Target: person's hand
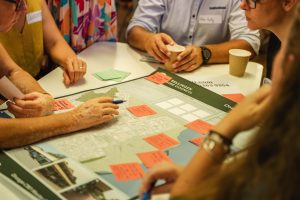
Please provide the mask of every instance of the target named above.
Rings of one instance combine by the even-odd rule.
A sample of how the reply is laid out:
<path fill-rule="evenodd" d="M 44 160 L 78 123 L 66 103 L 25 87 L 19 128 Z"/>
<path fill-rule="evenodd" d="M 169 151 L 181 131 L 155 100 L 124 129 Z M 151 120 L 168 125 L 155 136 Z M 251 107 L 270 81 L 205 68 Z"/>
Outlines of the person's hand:
<path fill-rule="evenodd" d="M 100 97 L 88 101 L 82 104 L 70 112 L 71 112 L 74 119 L 74 128 L 77 130 L 94 126 L 107 122 L 113 119 L 115 115 L 118 115 L 119 113 L 117 109 L 119 108 L 118 105 L 112 103 L 113 98 L 107 97 Z"/>
<path fill-rule="evenodd" d="M 166 183 L 160 186 L 154 187 L 151 193 L 152 194 L 158 194 L 170 192 L 175 182 L 181 173 L 184 167 L 167 162 L 161 162 L 151 168 L 144 178 L 140 189 L 139 192 L 140 198 L 143 193 L 144 193 L 148 191 L 153 183 L 160 179 L 162 179 L 166 181 Z"/>
<path fill-rule="evenodd" d="M 175 44 L 174 40 L 168 35 L 164 33 L 159 33 L 151 35 L 148 40 L 145 44 L 145 49 L 149 55 L 153 56 L 154 58 L 163 63 L 167 61 L 169 59 L 170 53 L 167 48 L 166 45 L 168 44 L 172 45 Z"/>
<path fill-rule="evenodd" d="M 264 117 L 268 111 L 270 102 L 271 94 L 271 87 L 266 85 L 262 87 L 254 93 L 246 97 L 243 101 L 238 104 L 226 115 L 224 119 L 219 122 L 214 128 L 214 130 L 220 132 L 225 136 L 232 139 L 237 133 L 253 128 L 260 123 L 263 122 Z"/>
<path fill-rule="evenodd" d="M 194 70 L 198 68 L 203 62 L 202 57 L 201 48 L 200 48 L 193 46 L 187 46 L 185 50 L 178 55 L 177 60 L 173 65 L 174 71 L 175 72 L 189 72 Z"/>
<path fill-rule="evenodd" d="M 64 79 L 64 83 L 68 86 L 77 82 L 81 79 L 83 78 L 86 73 L 87 68 L 87 64 L 82 60 L 80 59 L 75 55 L 67 58 L 66 62 L 63 67 L 64 67 L 64 71 L 63 75 Z"/>
<path fill-rule="evenodd" d="M 7 102 L 9 112 L 11 112 L 16 118 L 35 117 L 48 115 L 52 113 L 53 112 L 54 100 L 52 96 L 48 94 L 45 94 L 37 92 L 33 92 L 31 93 L 25 94 L 23 98 L 21 99 L 15 99 L 14 103 L 10 102 Z"/>

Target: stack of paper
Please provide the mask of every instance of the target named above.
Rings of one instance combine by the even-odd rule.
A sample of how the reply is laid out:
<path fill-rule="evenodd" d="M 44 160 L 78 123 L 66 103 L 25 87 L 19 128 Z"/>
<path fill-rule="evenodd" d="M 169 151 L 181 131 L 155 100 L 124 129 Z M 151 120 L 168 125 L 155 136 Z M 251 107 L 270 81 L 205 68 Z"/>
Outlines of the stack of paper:
<path fill-rule="evenodd" d="M 94 74 L 95 77 L 103 81 L 107 81 L 112 80 L 117 82 L 121 82 L 123 80 L 132 73 L 128 72 L 112 69 L 114 68 L 110 68 L 105 70 Z"/>

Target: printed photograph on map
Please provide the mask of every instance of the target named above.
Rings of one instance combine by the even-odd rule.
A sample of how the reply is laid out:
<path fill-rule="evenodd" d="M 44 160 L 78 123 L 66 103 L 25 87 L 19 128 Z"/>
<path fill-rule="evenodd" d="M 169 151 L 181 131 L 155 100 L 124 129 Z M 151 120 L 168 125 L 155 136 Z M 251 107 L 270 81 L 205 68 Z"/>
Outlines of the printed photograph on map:
<path fill-rule="evenodd" d="M 107 199 L 106 195 L 105 195 L 108 191 L 112 190 L 111 188 L 100 180 L 98 179 L 92 181 L 62 193 L 62 196 L 69 200 L 102 200 Z"/>
<path fill-rule="evenodd" d="M 94 179 L 95 179 L 95 175 L 77 163 L 69 159 L 64 159 L 59 161 L 45 167 L 43 167 L 34 171 L 34 173 L 55 191 L 59 191 L 79 184 L 85 183 Z"/>
<path fill-rule="evenodd" d="M 11 156 L 18 161 L 27 168 L 31 170 L 33 170 L 42 166 L 51 164 L 52 163 L 65 158 L 67 156 L 64 156 L 61 152 L 54 148 L 50 145 L 46 143 L 41 143 L 33 145 L 22 147 L 23 151 L 20 151 L 20 149 L 16 149 L 9 152 L 10 157 Z"/>

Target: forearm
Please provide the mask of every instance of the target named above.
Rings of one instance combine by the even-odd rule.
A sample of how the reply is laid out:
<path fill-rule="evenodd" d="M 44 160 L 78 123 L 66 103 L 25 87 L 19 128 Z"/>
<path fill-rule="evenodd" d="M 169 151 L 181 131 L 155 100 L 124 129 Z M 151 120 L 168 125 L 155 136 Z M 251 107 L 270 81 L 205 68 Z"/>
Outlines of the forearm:
<path fill-rule="evenodd" d="M 65 67 L 63 66 L 67 66 L 67 58 L 76 56 L 75 52 L 71 49 L 69 45 L 62 39 L 60 39 L 53 44 L 49 44 L 47 48 L 47 51 L 53 61 L 59 65 Z"/>
<path fill-rule="evenodd" d="M 209 63 L 228 63 L 229 61 L 229 50 L 238 48 L 239 49 L 243 49 L 247 50 L 251 52 L 251 58 L 252 58 L 257 55 L 256 54 L 251 46 L 247 41 L 241 39 L 237 40 L 233 40 L 219 44 L 205 45 L 206 47 L 210 49 L 212 53 L 212 57 L 210 58 Z"/>
<path fill-rule="evenodd" d="M 67 113 L 47 116 L 45 117 L 30 118 L 12 119 L 0 119 L 0 148 L 4 149 L 9 148 L 17 147 L 29 144 L 51 137 L 71 132 L 76 130 L 76 118 L 72 115 L 72 111 Z"/>
<path fill-rule="evenodd" d="M 11 59 L 6 51 L 2 46 L 0 43 L 0 67 L 3 71 L 3 75 L 5 75 L 24 93 L 29 93 L 35 91 L 43 93 L 45 93 L 45 91 L 36 81 L 31 75 L 22 69 Z"/>
<path fill-rule="evenodd" d="M 150 37 L 156 34 L 147 31 L 143 28 L 139 26 L 135 26 L 129 31 L 127 41 L 131 46 L 141 50 L 145 51 L 145 45 L 149 40 Z"/>
<path fill-rule="evenodd" d="M 174 185 L 171 192 L 171 196 L 175 197 L 178 196 L 184 196 L 189 191 L 190 191 L 191 186 L 196 185 L 197 185 L 203 181 L 208 170 L 212 168 L 220 165 L 220 163 L 215 161 L 215 160 L 212 156 L 212 155 L 207 152 L 202 148 L 199 149 L 199 150 L 189 163 L 184 169 Z M 217 156 L 224 156 L 225 159 L 225 155 L 221 154 Z"/>
<path fill-rule="evenodd" d="M 190 189 L 190 185 L 198 185 L 206 180 L 207 172 L 212 169 L 216 167 L 221 167 L 225 158 L 226 158 L 228 152 L 224 148 L 223 144 L 216 143 L 212 151 L 206 149 L 206 147 L 201 146 L 199 150 L 186 167 L 181 174 L 181 175 L 177 180 L 171 193 L 172 196 L 182 196 L 187 193 Z M 224 123 L 218 123 L 213 130 L 221 134 L 228 139 L 232 140 L 236 133 L 233 133 L 234 129 L 224 126 Z M 222 129 L 225 132 L 221 132 Z"/>
<path fill-rule="evenodd" d="M 16 67 L 16 69 L 10 72 L 8 76 L 8 77 L 22 92 L 26 94 L 28 93 L 35 92 L 46 93 L 46 92 L 32 76 L 28 73 L 20 68 L 18 70 Z"/>

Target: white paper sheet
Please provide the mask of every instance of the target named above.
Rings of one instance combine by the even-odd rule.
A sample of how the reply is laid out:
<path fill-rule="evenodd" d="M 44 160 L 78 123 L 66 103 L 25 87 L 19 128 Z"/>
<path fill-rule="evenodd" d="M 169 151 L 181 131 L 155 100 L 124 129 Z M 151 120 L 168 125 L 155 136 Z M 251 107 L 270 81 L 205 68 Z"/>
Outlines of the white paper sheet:
<path fill-rule="evenodd" d="M 0 80 L 0 93 L 6 98 L 11 101 L 15 100 L 13 99 L 16 98 L 21 99 L 24 95 L 9 79 L 5 76 L 3 76 Z"/>

